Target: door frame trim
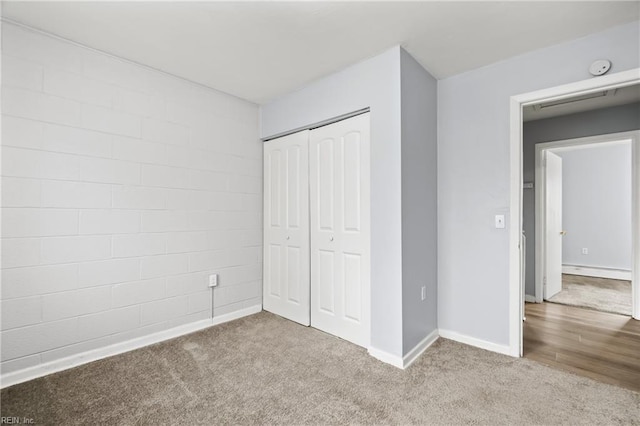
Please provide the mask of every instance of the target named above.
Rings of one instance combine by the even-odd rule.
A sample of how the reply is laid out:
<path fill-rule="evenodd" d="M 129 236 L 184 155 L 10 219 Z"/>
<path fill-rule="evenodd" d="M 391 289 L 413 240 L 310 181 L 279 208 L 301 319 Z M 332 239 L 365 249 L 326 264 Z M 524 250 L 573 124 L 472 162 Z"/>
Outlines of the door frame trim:
<path fill-rule="evenodd" d="M 578 95 L 587 94 L 601 90 L 628 86 L 640 83 L 640 67 L 629 70 L 526 93 L 510 96 L 510 120 L 509 127 L 510 131 L 509 152 L 510 172 L 509 195 L 509 234 L 508 238 L 509 252 L 509 279 L 508 284 L 509 292 L 509 309 L 508 322 L 510 355 L 517 357 L 522 356 L 522 324 L 524 305 L 524 298 L 521 257 L 522 245 L 522 222 L 523 205 L 522 201 L 523 189 L 522 142 L 522 110 L 523 106 L 541 102 L 563 99 Z M 635 272 L 640 273 L 640 246 L 634 245 L 634 265 L 638 265 Z M 640 196 L 634 195 L 633 205 L 636 212 L 640 211 Z M 636 159 L 640 155 L 640 150 L 636 149 L 633 154 Z M 640 300 L 635 299 L 634 307 L 640 304 Z M 635 183 L 639 180 L 640 176 L 634 176 Z M 634 233 L 639 233 L 640 229 L 634 228 Z"/>
<path fill-rule="evenodd" d="M 544 284 L 543 280 L 546 270 L 544 255 L 546 251 L 546 227 L 547 223 L 545 213 L 547 184 L 543 156 L 545 151 L 561 148 L 602 144 L 613 144 L 617 141 L 631 139 L 632 150 L 638 150 L 638 144 L 640 140 L 640 129 L 631 131 L 620 132 L 540 143 L 535 145 L 535 266 L 535 296 L 536 303 L 542 303 L 544 296 Z M 640 168 L 640 163 L 635 159 L 632 163 L 632 194 L 636 194 L 640 188 L 633 178 Z M 633 280 L 635 262 L 632 262 L 632 298 L 640 291 L 637 280 Z M 637 221 L 638 214 L 632 214 L 632 225 L 632 229 L 639 229 L 633 223 Z"/>

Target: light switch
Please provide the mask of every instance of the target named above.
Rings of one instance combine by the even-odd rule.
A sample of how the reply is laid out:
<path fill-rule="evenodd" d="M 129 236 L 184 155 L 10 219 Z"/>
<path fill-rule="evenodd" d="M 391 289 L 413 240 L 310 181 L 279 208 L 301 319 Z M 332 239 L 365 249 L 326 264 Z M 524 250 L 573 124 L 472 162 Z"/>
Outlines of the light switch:
<path fill-rule="evenodd" d="M 503 215 L 495 215 L 495 228 L 496 228 L 500 229 L 505 228 L 505 216 Z"/>

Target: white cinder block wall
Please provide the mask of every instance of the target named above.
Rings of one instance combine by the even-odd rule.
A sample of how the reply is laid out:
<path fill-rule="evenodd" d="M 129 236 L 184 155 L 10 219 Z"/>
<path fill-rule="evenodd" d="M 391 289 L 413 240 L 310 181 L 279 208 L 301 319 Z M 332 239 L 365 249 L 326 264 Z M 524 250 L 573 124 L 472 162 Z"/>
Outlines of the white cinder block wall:
<path fill-rule="evenodd" d="M 258 108 L 254 104 L 60 40 L 9 24 L 2 24 L 2 208 L 1 365 L 3 374 L 211 317 L 211 295 L 206 283 L 209 272 L 220 273 L 220 285 L 215 291 L 215 316 L 261 304 L 262 184 L 262 146 L 258 139 Z"/>

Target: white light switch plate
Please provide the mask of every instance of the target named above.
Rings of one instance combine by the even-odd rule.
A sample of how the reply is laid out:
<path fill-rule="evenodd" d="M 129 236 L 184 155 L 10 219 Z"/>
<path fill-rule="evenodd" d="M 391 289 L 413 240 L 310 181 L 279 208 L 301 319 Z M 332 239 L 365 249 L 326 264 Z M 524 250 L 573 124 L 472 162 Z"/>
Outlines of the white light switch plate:
<path fill-rule="evenodd" d="M 495 215 L 495 228 L 499 228 L 500 229 L 505 228 L 505 216 L 503 215 Z"/>

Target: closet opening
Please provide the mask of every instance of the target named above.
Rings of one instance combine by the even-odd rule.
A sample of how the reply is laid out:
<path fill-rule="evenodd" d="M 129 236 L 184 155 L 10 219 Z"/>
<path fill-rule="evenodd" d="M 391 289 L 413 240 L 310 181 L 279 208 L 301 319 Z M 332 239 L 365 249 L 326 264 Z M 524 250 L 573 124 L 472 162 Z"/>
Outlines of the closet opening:
<path fill-rule="evenodd" d="M 352 113 L 340 121 L 318 123 L 311 128 L 268 140 L 264 145 L 264 248 L 263 309 L 305 325 L 314 327 L 364 347 L 370 346 L 370 127 L 369 112 Z"/>

